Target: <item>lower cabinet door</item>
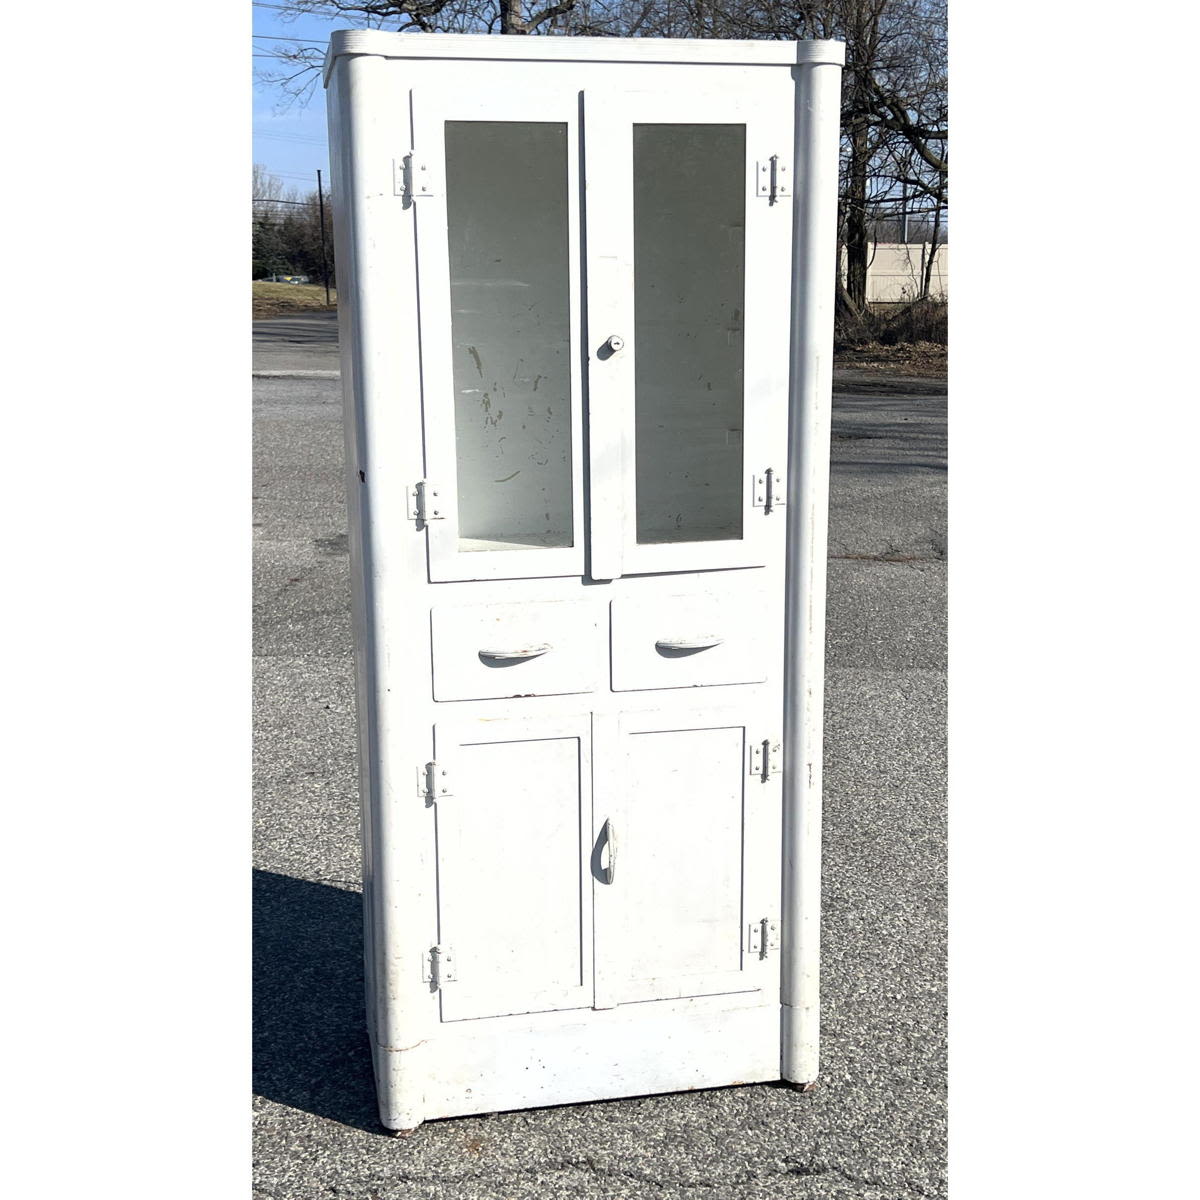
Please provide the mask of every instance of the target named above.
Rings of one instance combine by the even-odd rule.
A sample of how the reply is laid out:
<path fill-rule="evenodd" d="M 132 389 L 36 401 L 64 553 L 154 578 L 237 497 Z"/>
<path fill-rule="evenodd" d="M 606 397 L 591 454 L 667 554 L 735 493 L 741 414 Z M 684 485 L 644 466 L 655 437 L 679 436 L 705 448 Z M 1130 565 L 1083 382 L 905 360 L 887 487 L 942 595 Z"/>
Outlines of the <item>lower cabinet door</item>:
<path fill-rule="evenodd" d="M 778 951 L 771 953 L 769 925 L 778 923 L 780 786 L 778 775 L 752 774 L 751 738 L 763 736 L 744 710 L 726 713 L 712 710 L 662 711 L 596 719 L 596 821 L 598 828 L 595 910 L 596 942 L 596 1008 L 638 1002 L 778 988 Z M 761 938 L 765 920 L 769 937 L 765 953 Z"/>
<path fill-rule="evenodd" d="M 438 791 L 436 803 L 436 847 L 439 943 L 452 957 L 440 989 L 442 1019 L 448 1021 L 583 1007 L 592 1005 L 592 883 L 590 865 L 592 844 L 590 715 L 568 717 L 438 722 L 434 736 Z"/>

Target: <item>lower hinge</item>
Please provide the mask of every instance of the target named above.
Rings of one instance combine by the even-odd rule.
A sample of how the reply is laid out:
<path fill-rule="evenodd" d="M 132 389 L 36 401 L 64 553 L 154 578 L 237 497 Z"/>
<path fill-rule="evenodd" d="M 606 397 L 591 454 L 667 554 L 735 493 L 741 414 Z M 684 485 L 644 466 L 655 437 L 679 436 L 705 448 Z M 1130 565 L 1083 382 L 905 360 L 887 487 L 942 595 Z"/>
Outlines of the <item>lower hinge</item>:
<path fill-rule="evenodd" d="M 441 505 L 438 490 L 423 479 L 406 490 L 408 510 L 407 515 L 410 521 L 426 523 L 430 521 L 444 519 L 444 512 Z"/>
<path fill-rule="evenodd" d="M 441 945 L 435 945 L 423 956 L 423 980 L 431 985 L 431 990 L 435 990 L 447 983 L 455 981 L 456 977 L 454 954 L 451 948 Z"/>
<path fill-rule="evenodd" d="M 418 768 L 418 793 L 431 803 L 435 800 L 452 795 L 447 767 L 435 761 L 431 761 Z"/>
<path fill-rule="evenodd" d="M 748 930 L 748 950 L 751 954 L 755 954 L 761 959 L 768 958 L 768 951 L 779 948 L 779 922 L 764 918 L 749 925 Z"/>
<path fill-rule="evenodd" d="M 752 476 L 752 502 L 754 507 L 762 508 L 765 515 L 770 514 L 774 509 L 784 507 L 786 503 L 786 478 L 783 473 L 772 468 L 768 468 Z"/>
<path fill-rule="evenodd" d="M 781 743 L 777 740 L 766 739 L 751 745 L 749 774 L 766 782 L 774 775 L 780 774 L 782 768 L 782 756 Z"/>

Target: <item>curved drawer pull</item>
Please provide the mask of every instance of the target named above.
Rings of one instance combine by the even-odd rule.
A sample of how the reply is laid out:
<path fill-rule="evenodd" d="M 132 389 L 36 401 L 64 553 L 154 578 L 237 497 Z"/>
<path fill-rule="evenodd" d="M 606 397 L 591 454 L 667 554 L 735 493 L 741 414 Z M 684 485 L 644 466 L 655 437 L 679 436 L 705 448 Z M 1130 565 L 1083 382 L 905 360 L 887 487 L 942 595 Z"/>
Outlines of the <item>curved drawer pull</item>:
<path fill-rule="evenodd" d="M 670 639 L 664 638 L 656 641 L 655 646 L 659 651 L 668 652 L 680 652 L 697 651 L 715 647 L 723 643 L 725 638 L 713 635 L 702 635 L 689 638 Z"/>
<path fill-rule="evenodd" d="M 549 644 L 541 644 L 518 649 L 505 650 L 497 649 L 486 649 L 478 651 L 479 657 L 485 659 L 503 661 L 520 661 L 538 657 L 550 651 L 553 647 Z"/>

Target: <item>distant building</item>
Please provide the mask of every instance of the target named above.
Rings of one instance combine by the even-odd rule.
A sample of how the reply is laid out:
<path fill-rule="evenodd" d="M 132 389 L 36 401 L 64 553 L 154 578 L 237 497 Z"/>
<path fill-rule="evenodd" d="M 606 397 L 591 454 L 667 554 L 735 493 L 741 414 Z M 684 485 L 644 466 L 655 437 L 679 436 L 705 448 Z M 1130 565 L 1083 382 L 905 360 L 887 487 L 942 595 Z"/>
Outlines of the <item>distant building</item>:
<path fill-rule="evenodd" d="M 868 259 L 866 299 L 868 303 L 908 303 L 920 296 L 925 270 L 930 254 L 935 254 L 930 278 L 929 295 L 932 300 L 948 300 L 948 245 L 942 242 L 935 247 L 930 242 L 898 243 L 872 243 Z M 842 282 L 846 281 L 846 258 L 843 248 L 840 264 Z"/>

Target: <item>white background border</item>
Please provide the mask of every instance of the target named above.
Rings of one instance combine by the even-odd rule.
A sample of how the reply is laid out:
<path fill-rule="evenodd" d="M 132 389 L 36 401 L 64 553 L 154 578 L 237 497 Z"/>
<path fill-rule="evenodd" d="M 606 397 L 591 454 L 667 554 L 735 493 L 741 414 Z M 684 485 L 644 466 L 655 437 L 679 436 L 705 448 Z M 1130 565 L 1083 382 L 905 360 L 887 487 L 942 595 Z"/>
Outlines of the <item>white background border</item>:
<path fill-rule="evenodd" d="M 1196 587 L 1196 320 L 1181 251 L 1191 231 L 1188 174 L 1197 15 L 1179 7 L 1147 35 L 1127 5 L 1075 3 L 1002 12 L 957 2 L 952 13 L 954 287 L 951 392 L 951 1181 L 963 1200 L 1182 1195 L 1191 1184 L 1196 1062 Z M 244 1194 L 249 1180 L 250 343 L 248 327 L 250 6 L 223 0 L 197 10 L 146 3 L 9 16 L 9 204 L 5 461 L 7 512 L 5 906 L 9 919 L 5 1025 L 18 1062 L 6 1071 L 7 1174 L 14 1195 L 204 1198 Z M 1054 269 L 1028 283 L 1022 255 Z"/>

